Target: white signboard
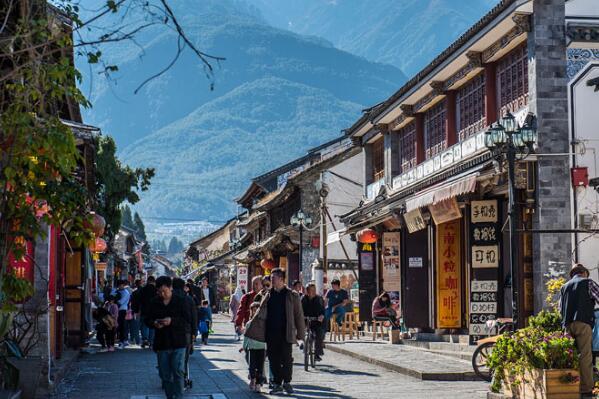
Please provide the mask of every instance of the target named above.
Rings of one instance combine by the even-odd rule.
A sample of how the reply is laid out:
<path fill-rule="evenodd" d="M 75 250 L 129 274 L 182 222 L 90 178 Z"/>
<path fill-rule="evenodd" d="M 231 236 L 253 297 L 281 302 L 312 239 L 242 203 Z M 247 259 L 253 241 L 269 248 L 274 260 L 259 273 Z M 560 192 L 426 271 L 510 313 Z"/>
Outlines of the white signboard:
<path fill-rule="evenodd" d="M 423 258 L 421 257 L 410 257 L 408 260 L 408 264 L 409 268 L 422 268 L 423 266 Z"/>
<path fill-rule="evenodd" d="M 498 268 L 499 262 L 499 245 L 488 245 L 486 246 L 472 246 L 472 268 Z"/>
<path fill-rule="evenodd" d="M 237 285 L 243 289 L 244 289 L 248 290 L 248 267 L 246 266 L 241 266 L 241 265 L 237 267 Z"/>
<path fill-rule="evenodd" d="M 488 200 L 484 201 L 471 201 L 471 223 L 479 223 L 490 222 L 495 223 L 498 219 L 497 200 Z"/>
<path fill-rule="evenodd" d="M 470 313 L 487 314 L 496 314 L 497 312 L 497 303 L 491 302 L 471 302 L 470 305 Z"/>
<path fill-rule="evenodd" d="M 496 331 L 496 327 L 489 329 L 485 322 L 481 324 L 470 324 L 469 329 L 469 335 L 475 336 L 479 336 L 494 335 L 496 334 L 495 329 Z"/>
<path fill-rule="evenodd" d="M 496 280 L 473 280 L 471 283 L 471 292 L 497 292 L 498 286 L 498 284 Z"/>

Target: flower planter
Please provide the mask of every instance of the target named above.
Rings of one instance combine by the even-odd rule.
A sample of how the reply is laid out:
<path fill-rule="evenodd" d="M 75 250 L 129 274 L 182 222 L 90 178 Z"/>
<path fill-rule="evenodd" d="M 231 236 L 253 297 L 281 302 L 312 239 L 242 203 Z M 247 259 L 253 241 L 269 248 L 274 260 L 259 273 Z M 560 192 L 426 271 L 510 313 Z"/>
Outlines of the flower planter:
<path fill-rule="evenodd" d="M 527 399 L 578 399 L 580 396 L 580 384 L 578 371 L 573 369 L 534 369 L 532 370 L 527 370 L 523 376 L 507 376 L 506 381 L 503 385 L 503 390 L 506 395 L 514 398 Z"/>

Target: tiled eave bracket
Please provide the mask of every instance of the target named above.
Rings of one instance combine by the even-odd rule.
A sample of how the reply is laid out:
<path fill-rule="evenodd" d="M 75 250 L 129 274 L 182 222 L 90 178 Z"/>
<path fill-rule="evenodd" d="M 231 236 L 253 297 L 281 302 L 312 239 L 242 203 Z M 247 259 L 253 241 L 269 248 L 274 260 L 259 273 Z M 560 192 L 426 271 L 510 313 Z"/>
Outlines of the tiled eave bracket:
<path fill-rule="evenodd" d="M 599 43 L 599 24 L 585 24 L 577 22 L 572 22 L 567 24 L 566 32 L 566 36 L 569 44 L 573 42 L 595 43 Z"/>

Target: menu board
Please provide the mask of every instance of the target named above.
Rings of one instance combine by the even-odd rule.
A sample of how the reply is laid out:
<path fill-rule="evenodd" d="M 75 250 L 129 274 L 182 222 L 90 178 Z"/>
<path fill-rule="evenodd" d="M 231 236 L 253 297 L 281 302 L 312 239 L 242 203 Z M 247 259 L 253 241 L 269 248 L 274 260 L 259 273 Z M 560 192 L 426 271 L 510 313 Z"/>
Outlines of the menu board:
<path fill-rule="evenodd" d="M 383 265 L 382 275 L 383 279 L 383 290 L 388 291 L 401 291 L 400 251 L 400 232 L 385 232 L 383 235 L 383 251 L 382 255 Z"/>
<path fill-rule="evenodd" d="M 470 343 L 473 344 L 482 337 L 495 334 L 497 329 L 489 329 L 486 323 L 487 321 L 496 319 L 497 315 L 497 299 L 498 285 L 496 280 L 473 280 L 471 283 L 471 288 L 469 326 Z"/>

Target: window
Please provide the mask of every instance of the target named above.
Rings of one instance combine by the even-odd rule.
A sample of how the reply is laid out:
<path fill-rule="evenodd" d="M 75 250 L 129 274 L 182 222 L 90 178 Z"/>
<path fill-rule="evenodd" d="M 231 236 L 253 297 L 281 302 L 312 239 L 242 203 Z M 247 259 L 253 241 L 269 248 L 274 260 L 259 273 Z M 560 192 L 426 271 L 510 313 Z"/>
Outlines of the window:
<path fill-rule="evenodd" d="M 498 62 L 497 69 L 497 81 L 499 108 L 499 116 L 503 116 L 508 111 L 513 112 L 520 109 L 528 104 L 528 68 L 527 49 L 526 45 L 521 45 L 506 55 Z"/>
<path fill-rule="evenodd" d="M 432 158 L 443 150 L 447 148 L 446 110 L 446 100 L 443 100 L 425 112 L 424 121 L 425 150 L 426 159 Z"/>
<path fill-rule="evenodd" d="M 457 91 L 456 102 L 458 136 L 460 141 L 464 140 L 483 129 L 486 125 L 485 114 L 485 78 L 483 72 L 474 78 Z"/>
<path fill-rule="evenodd" d="M 384 177 L 384 139 L 380 138 L 372 144 L 372 177 L 374 183 Z"/>
<path fill-rule="evenodd" d="M 416 125 L 414 121 L 406 126 L 399 130 L 398 135 L 399 135 L 400 159 L 401 173 L 404 173 L 410 169 L 415 167 L 417 162 L 416 147 Z"/>

